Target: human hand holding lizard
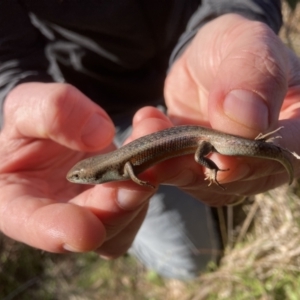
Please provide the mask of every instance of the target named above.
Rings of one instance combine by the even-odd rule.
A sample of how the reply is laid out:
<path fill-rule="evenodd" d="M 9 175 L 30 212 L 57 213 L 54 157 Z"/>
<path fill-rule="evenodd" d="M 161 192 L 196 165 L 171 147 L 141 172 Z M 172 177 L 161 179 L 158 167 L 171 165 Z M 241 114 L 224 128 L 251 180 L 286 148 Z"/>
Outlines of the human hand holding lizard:
<path fill-rule="evenodd" d="M 33 83 L 20 85 L 7 97 L 5 107 L 5 126 L 0 136 L 1 147 L 0 180 L 1 190 L 0 209 L 1 231 L 15 239 L 48 251 L 61 252 L 68 250 L 81 252 L 95 249 L 104 256 L 115 257 L 127 251 L 144 217 L 147 207 L 147 201 L 154 192 L 130 182 L 120 182 L 92 187 L 68 183 L 65 178 L 68 169 L 76 162 L 111 145 L 114 132 L 112 124 L 107 116 L 102 110 L 74 88 L 61 84 L 39 84 Z M 278 115 L 284 127 L 282 146 L 299 153 L 299 145 L 294 144 L 297 131 L 299 80 L 297 73 L 299 63 L 295 56 L 283 46 L 277 37 L 266 26 L 254 23 L 238 16 L 228 15 L 211 22 L 201 29 L 198 34 L 172 68 L 167 80 L 165 89 L 169 115 L 175 124 L 191 123 L 211 126 L 218 130 L 253 138 L 260 132 L 267 132 L 278 127 Z M 230 167 L 230 171 L 220 173 L 219 180 L 228 187 L 225 192 L 214 186 L 207 188 L 207 183 L 203 181 L 203 170 L 191 158 L 181 157 L 168 169 L 168 162 L 159 165 L 149 174 L 154 183 L 164 183 L 173 184 L 211 205 L 230 203 L 236 194 L 245 195 L 269 189 L 287 181 L 287 176 L 280 164 L 254 160 L 242 160 L 242 164 L 235 158 L 214 156 L 214 161 L 222 168 Z M 144 108 L 134 118 L 132 139 L 172 125 L 169 119 L 153 108 Z M 89 121 L 96 126 L 90 128 L 91 138 L 96 144 L 86 144 L 82 131 Z M 228 92 L 233 90 L 234 101 L 224 101 Z M 254 96 L 238 94 L 243 90 L 255 91 Z M 99 117 L 93 120 L 89 120 L 95 110 Z M 237 101 L 242 101 L 242 105 L 235 105 Z M 122 201 L 119 195 L 124 190 Z M 256 178 L 263 173 L 266 177 Z"/>

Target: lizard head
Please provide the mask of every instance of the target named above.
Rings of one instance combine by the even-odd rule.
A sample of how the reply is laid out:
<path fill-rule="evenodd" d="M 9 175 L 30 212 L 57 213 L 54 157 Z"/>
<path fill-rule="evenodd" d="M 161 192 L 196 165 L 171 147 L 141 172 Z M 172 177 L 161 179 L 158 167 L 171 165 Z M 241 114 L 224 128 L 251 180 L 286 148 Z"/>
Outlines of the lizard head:
<path fill-rule="evenodd" d="M 99 184 L 112 181 L 122 180 L 126 179 L 119 173 L 119 168 L 113 168 L 111 163 L 105 154 L 100 156 L 92 157 L 80 161 L 71 168 L 66 177 L 68 181 L 73 183 L 84 184 Z"/>

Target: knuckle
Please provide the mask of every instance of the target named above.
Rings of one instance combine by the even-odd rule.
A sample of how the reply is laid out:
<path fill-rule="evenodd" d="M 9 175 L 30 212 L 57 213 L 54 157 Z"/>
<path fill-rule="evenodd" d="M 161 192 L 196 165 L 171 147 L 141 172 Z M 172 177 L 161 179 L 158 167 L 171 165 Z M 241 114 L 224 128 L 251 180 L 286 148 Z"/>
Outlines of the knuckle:
<path fill-rule="evenodd" d="M 68 125 L 69 119 L 77 104 L 77 99 L 76 95 L 79 91 L 71 85 L 67 84 L 54 84 L 49 93 L 47 97 L 46 104 L 45 103 L 46 108 L 42 111 L 49 116 L 45 116 L 45 119 L 50 121 L 49 125 L 48 123 L 49 134 L 55 134 L 60 131 L 63 126 Z"/>

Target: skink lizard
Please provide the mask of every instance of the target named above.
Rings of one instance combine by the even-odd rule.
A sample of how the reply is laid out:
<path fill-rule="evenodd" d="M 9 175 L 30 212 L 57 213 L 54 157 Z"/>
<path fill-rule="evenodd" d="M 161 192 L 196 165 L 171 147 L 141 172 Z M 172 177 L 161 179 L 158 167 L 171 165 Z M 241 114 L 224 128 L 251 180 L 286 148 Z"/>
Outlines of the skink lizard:
<path fill-rule="evenodd" d="M 173 127 L 144 136 L 135 140 L 112 152 L 88 158 L 77 163 L 67 174 L 67 178 L 70 182 L 84 184 L 98 184 L 112 181 L 127 180 L 132 179 L 136 184 L 155 187 L 148 182 L 140 180 L 137 176 L 148 168 L 158 163 L 171 158 L 194 153 L 195 161 L 205 167 L 212 171 L 206 176 L 210 182 L 224 188 L 217 180 L 217 175 L 218 171 L 226 171 L 220 169 L 212 160 L 206 157 L 209 153 L 214 152 L 230 156 L 243 156 L 260 158 L 277 161 L 283 165 L 288 173 L 289 177 L 289 184 L 293 181 L 294 173 L 293 166 L 290 159 L 289 154 L 296 155 L 272 143 L 273 138 L 267 138 L 281 128 L 264 135 L 260 135 L 254 140 L 248 139 L 233 135 L 222 133 L 209 128 L 188 125 Z"/>

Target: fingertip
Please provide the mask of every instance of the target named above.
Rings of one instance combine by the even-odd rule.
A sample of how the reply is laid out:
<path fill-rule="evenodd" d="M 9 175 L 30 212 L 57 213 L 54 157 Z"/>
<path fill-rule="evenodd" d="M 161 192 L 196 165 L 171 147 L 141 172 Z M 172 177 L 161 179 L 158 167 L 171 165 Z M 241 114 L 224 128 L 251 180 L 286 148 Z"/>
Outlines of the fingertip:
<path fill-rule="evenodd" d="M 132 134 L 126 141 L 125 144 L 143 136 L 148 135 L 152 133 L 172 127 L 172 124 L 168 121 L 158 118 L 149 118 L 141 121 L 136 125 L 134 126 Z"/>
<path fill-rule="evenodd" d="M 209 119 L 213 128 L 220 130 L 226 128 L 226 132 L 242 135 L 246 137 L 253 137 L 259 132 L 264 132 L 277 126 L 280 109 L 287 90 L 288 75 L 287 53 L 283 44 L 270 28 L 263 23 L 249 20 L 228 15 L 221 17 L 224 23 L 224 32 L 218 30 L 217 34 L 223 33 L 218 40 L 218 51 L 220 51 L 216 60 L 215 71 L 214 75 L 210 80 L 208 105 L 209 107 Z M 213 21 L 215 26 L 219 24 L 220 18 L 218 22 Z M 198 68 L 200 73 L 202 68 Z M 226 35 L 226 39 L 222 38 Z"/>
<path fill-rule="evenodd" d="M 222 132 L 243 136 L 247 138 L 255 138 L 260 132 L 267 132 L 271 125 L 270 126 L 269 108 L 266 102 L 256 93 L 248 90 L 240 89 L 230 91 L 226 96 L 221 93 L 216 94 L 214 93 L 210 94 L 209 109 L 210 123 L 213 128 Z"/>
<path fill-rule="evenodd" d="M 154 107 L 144 107 L 138 111 L 135 115 L 133 119 L 133 131 L 131 136 L 126 141 L 126 143 L 135 139 L 152 133 L 161 130 L 171 127 L 173 125 L 170 120 L 163 112 L 158 109 Z"/>
<path fill-rule="evenodd" d="M 115 129 L 113 123 L 97 113 L 93 113 L 90 117 L 85 124 L 82 130 L 81 135 L 81 140 L 82 142 L 88 150 L 94 150 L 101 149 L 109 145 L 112 141 L 115 133 Z"/>
<path fill-rule="evenodd" d="M 31 241 L 31 245 L 50 252 L 63 252 L 67 251 L 76 252 L 85 252 L 97 249 L 104 241 L 106 234 L 105 228 L 98 218 L 91 212 L 87 209 L 73 204 L 65 204 L 61 203 L 43 207 L 36 212 L 28 226 L 28 230 L 32 234 L 27 238 Z"/>
<path fill-rule="evenodd" d="M 135 126 L 139 123 L 143 121 L 148 118 L 155 118 L 171 123 L 169 119 L 162 110 L 159 109 L 155 107 L 147 106 L 142 108 L 137 111 L 133 118 L 133 126 Z"/>
<path fill-rule="evenodd" d="M 226 96 L 223 103 L 223 109 L 226 116 L 230 119 L 239 124 L 246 125 L 252 129 L 264 132 L 269 128 L 269 116 L 268 107 L 266 103 L 259 95 L 254 92 L 248 90 L 236 89 L 238 90 L 233 90 L 228 94 Z"/>
<path fill-rule="evenodd" d="M 115 129 L 112 121 L 106 112 L 99 106 L 73 86 L 67 85 L 58 88 L 59 92 L 54 93 L 54 99 L 48 103 L 52 109 L 52 113 L 49 118 L 49 121 L 47 125 L 50 137 L 54 140 L 70 148 L 75 150 L 91 152 L 103 149 L 109 145 L 112 141 L 115 133 Z"/>

